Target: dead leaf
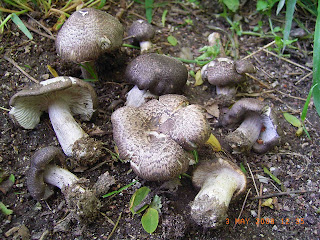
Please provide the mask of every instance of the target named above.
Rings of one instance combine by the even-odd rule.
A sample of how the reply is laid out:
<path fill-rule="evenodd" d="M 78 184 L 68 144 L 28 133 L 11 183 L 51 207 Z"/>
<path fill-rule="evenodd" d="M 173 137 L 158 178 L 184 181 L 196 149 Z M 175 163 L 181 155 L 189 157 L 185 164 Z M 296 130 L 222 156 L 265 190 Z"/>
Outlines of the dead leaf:
<path fill-rule="evenodd" d="M 199 86 L 203 84 L 203 81 L 201 75 L 201 71 L 200 70 L 198 71 L 197 72 L 195 76 L 195 82 L 194 86 Z"/>
<path fill-rule="evenodd" d="M 274 208 L 272 204 L 273 203 L 273 199 L 272 198 L 268 198 L 268 199 L 264 201 L 261 205 L 261 206 L 265 206 L 270 208 L 273 209 Z"/>
<path fill-rule="evenodd" d="M 212 134 L 211 134 L 209 138 L 206 143 L 206 144 L 210 145 L 215 152 L 218 152 L 222 150 L 220 149 L 222 149 L 220 144 L 217 138 Z"/>

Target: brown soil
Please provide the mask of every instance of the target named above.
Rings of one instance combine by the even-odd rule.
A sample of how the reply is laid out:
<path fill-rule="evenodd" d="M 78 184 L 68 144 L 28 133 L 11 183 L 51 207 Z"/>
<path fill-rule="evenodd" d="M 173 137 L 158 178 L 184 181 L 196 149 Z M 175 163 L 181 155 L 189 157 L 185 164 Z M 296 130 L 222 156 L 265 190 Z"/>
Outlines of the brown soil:
<path fill-rule="evenodd" d="M 47 114 L 42 115 L 40 124 L 34 130 L 26 130 L 14 124 L 5 109 L 1 109 L 0 167 L 6 174 L 14 174 L 16 181 L 6 194 L 0 192 L 0 200 L 14 211 L 10 216 L 0 215 L 1 226 L 0 239 L 45 239 L 107 239 L 112 234 L 113 239 L 272 239 L 320 239 L 319 160 L 319 118 L 312 103 L 309 107 L 306 123 L 311 139 L 304 134 L 300 137 L 295 136 L 296 129 L 284 119 L 282 112 L 288 112 L 297 116 L 301 113 L 312 82 L 311 75 L 305 78 L 312 64 L 312 39 L 301 39 L 292 45 L 297 49 L 287 49 L 285 53 L 294 64 L 264 51 L 257 52 L 250 59 L 258 69 L 257 73 L 238 89 L 238 99 L 243 96 L 260 98 L 269 103 L 278 111 L 278 115 L 283 134 L 282 145 L 263 155 L 258 155 L 253 153 L 232 155 L 238 164 L 243 163 L 248 171 L 247 162 L 254 176 L 258 190 L 262 189 L 263 195 L 277 192 L 280 187 L 263 172 L 263 167 L 273 168 L 273 172 L 282 182 L 287 191 L 307 190 L 307 193 L 278 196 L 273 198 L 273 208 L 261 207 L 260 226 L 256 224 L 258 216 L 259 201 L 251 198 L 257 195 L 251 176 L 248 172 L 248 187 L 250 191 L 241 212 L 245 197 L 245 194 L 231 203 L 225 225 L 218 229 L 205 229 L 193 222 L 190 216 L 190 203 L 198 192 L 193 187 L 190 179 L 183 177 L 179 188 L 176 192 L 164 191 L 158 192 L 162 204 L 159 226 L 151 236 L 142 229 L 139 215 L 132 216 L 128 208 L 131 196 L 140 186 L 149 186 L 155 192 L 162 183 L 147 182 L 137 177 L 130 169 L 129 163 L 115 161 L 107 150 L 97 165 L 87 169 L 77 168 L 73 170 L 78 176 L 88 178 L 92 184 L 97 180 L 98 176 L 107 171 L 117 180 L 110 190 L 118 189 L 136 180 L 140 182 L 111 198 L 101 198 L 103 206 L 95 222 L 87 225 L 73 221 L 62 231 L 53 231 L 68 213 L 64 198 L 58 188 L 50 199 L 38 202 L 31 197 L 26 186 L 26 174 L 28 170 L 30 158 L 36 150 L 48 146 L 59 146 Z M 79 77 L 81 73 L 77 65 L 62 61 L 56 54 L 54 40 L 33 33 L 34 38 L 31 42 L 12 23 L 8 23 L 0 43 L 1 108 L 10 109 L 9 102 L 12 95 L 33 82 L 5 59 L 4 55 L 12 59 L 29 74 L 40 81 L 51 78 L 47 65 L 51 66 L 61 75 Z M 230 43 L 229 38 L 231 31 L 227 22 L 222 18 L 218 18 L 215 14 L 221 12 L 221 7 L 205 5 L 205 8 L 185 3 L 171 3 L 163 7 L 154 9 L 153 22 L 157 31 L 154 40 L 157 52 L 178 57 L 182 47 L 189 47 L 195 57 L 200 55 L 199 49 L 207 44 L 207 35 L 219 28 L 225 46 Z M 117 108 L 123 106 L 126 92 L 132 87 L 124 82 L 124 70 L 128 62 L 139 54 L 139 50 L 123 48 L 112 56 L 105 56 L 100 59 L 98 68 L 101 79 L 93 84 L 99 98 L 99 108 L 95 117 L 89 122 L 81 123 L 82 128 L 93 137 L 104 142 L 107 148 L 114 151 L 114 147 L 110 117 L 113 111 L 109 107 L 114 101 L 121 100 Z M 242 58 L 271 42 L 273 39 L 245 35 L 231 37 L 238 45 L 238 57 Z M 248 1 L 240 10 L 243 30 L 250 31 L 260 18 L 263 23 L 264 31 L 268 31 L 268 20 L 260 14 L 254 14 L 254 5 Z M 205 83 L 201 86 L 193 87 L 194 79 L 189 75 L 188 96 L 191 102 L 202 103 L 209 100 L 215 88 Z M 144 16 L 144 9 L 141 4 L 135 3 L 122 17 L 122 23 L 126 28 L 141 15 Z M 314 22 L 298 10 L 296 14 L 308 30 L 314 31 Z M 216 118 L 210 118 L 214 135 L 223 140 L 225 134 L 229 130 L 216 127 Z M 120 9 L 117 3 L 111 3 L 108 12 L 115 16 Z M 171 46 L 166 40 L 170 34 L 178 39 L 177 46 Z M 161 16 L 165 9 L 169 10 L 165 27 L 161 26 Z M 56 17 L 41 21 L 47 27 L 53 26 Z M 274 25 L 282 26 L 283 15 L 273 19 Z M 269 179 L 268 183 L 260 183 L 256 175 L 262 175 Z M 198 71 L 200 67 L 187 63 L 188 70 Z M 120 221 L 114 231 L 112 222 L 116 223 L 121 213 Z M 235 220 L 241 213 L 242 221 L 235 225 Z M 192 25 L 184 24 L 188 17 L 193 21 Z M 235 56 L 236 52 L 229 47 L 227 49 Z M 22 16 L 23 20 L 28 21 L 28 16 Z"/>

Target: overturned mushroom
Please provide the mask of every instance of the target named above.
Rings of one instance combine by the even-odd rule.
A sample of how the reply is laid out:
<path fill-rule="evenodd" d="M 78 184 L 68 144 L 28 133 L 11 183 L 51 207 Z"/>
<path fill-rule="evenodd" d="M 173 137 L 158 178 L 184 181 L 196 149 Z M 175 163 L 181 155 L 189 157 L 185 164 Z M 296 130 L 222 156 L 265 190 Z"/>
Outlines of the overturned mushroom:
<path fill-rule="evenodd" d="M 126 106 L 116 110 L 112 115 L 113 135 L 114 139 L 119 151 L 120 157 L 124 159 L 130 159 L 131 166 L 137 175 L 147 180 L 154 181 L 161 181 L 173 179 L 186 171 L 193 156 L 187 150 L 195 149 L 205 143 L 208 139 L 211 132 L 203 110 L 199 105 L 188 105 L 187 99 L 182 95 L 161 95 L 158 100 L 154 99 L 137 108 L 136 107 Z"/>
<path fill-rule="evenodd" d="M 214 228 L 218 227 L 226 220 L 229 204 L 232 198 L 234 198 L 243 193 L 246 187 L 246 177 L 239 167 L 233 163 L 220 153 L 218 156 L 213 159 L 202 161 L 193 173 L 192 181 L 196 188 L 201 188 L 191 205 L 191 216 L 197 224 L 207 228 Z"/>
<path fill-rule="evenodd" d="M 250 151 L 251 148 L 258 153 L 263 153 L 271 149 L 280 143 L 280 136 L 278 133 L 278 129 L 276 117 L 272 110 L 270 106 L 260 101 L 255 99 L 243 98 L 235 103 L 222 119 L 222 124 L 225 126 L 234 124 L 242 121 L 241 125 L 234 131 L 226 136 L 226 140 L 235 151 Z"/>
<path fill-rule="evenodd" d="M 141 55 L 133 60 L 126 68 L 125 77 L 128 82 L 136 86 L 128 93 L 126 105 L 138 107 L 151 97 L 150 94 L 158 96 L 166 94 L 180 93 L 186 82 L 188 77 L 188 73 L 187 69 L 183 63 L 171 57 L 153 53 L 150 53 Z"/>
<path fill-rule="evenodd" d="M 14 120 L 25 129 L 33 129 L 39 122 L 43 111 L 48 111 L 51 123 L 57 136 L 59 142 L 63 150 L 66 155 L 75 157 L 81 165 L 86 165 L 95 163 L 101 155 L 101 149 L 102 143 L 91 138 L 83 130 L 73 117 L 73 115 L 80 115 L 82 120 L 89 121 L 97 107 L 97 97 L 95 92 L 91 85 L 79 79 L 71 77 L 57 77 L 55 78 L 40 82 L 40 84 L 32 86 L 31 88 L 23 90 L 15 94 L 10 100 L 11 111 L 9 113 Z"/>
<path fill-rule="evenodd" d="M 132 40 L 131 41 L 133 45 L 137 45 L 139 44 L 141 49 L 141 53 L 147 52 L 152 46 L 152 44 L 150 40 L 154 37 L 155 33 L 155 31 L 152 25 L 147 22 L 147 21 L 139 19 L 133 22 L 128 31 L 128 38 Z"/>
<path fill-rule="evenodd" d="M 77 63 L 88 64 L 95 72 L 94 62 L 98 57 L 104 53 L 109 52 L 121 47 L 122 43 L 124 29 L 122 25 L 116 18 L 105 12 L 94 8 L 85 8 L 73 13 L 63 25 L 58 33 L 56 41 L 56 48 L 59 55 L 64 59 Z M 81 67 L 82 73 L 84 78 L 92 78 L 90 73 L 83 67 Z"/>
<path fill-rule="evenodd" d="M 70 211 L 75 214 L 76 218 L 83 222 L 90 222 L 98 216 L 99 210 L 101 203 L 96 197 L 93 191 L 89 190 L 84 185 L 89 181 L 85 179 L 80 179 L 75 175 L 67 170 L 55 165 L 59 162 L 64 161 L 64 155 L 57 147 L 46 147 L 39 150 L 32 156 L 29 170 L 27 176 L 27 186 L 31 196 L 38 200 L 46 200 L 50 195 L 50 190 L 48 184 L 58 187 L 64 195 Z"/>
<path fill-rule="evenodd" d="M 218 95 L 229 95 L 234 96 L 236 92 L 236 85 L 244 81 L 245 81 L 246 77 L 245 73 L 255 73 L 255 68 L 249 61 L 245 60 L 232 61 L 231 59 L 225 58 L 217 58 L 206 65 L 202 68 L 201 73 L 203 79 L 207 79 L 209 83 L 216 86 L 216 91 Z"/>

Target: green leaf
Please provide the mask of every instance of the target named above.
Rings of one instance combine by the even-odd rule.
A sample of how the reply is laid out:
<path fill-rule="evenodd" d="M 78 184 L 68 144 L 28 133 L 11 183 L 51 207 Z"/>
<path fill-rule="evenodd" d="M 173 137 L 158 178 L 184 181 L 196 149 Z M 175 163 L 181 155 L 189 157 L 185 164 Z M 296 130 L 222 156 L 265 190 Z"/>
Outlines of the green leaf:
<path fill-rule="evenodd" d="M 240 163 L 240 167 L 241 171 L 245 174 L 247 174 L 247 170 L 245 168 L 243 163 Z"/>
<path fill-rule="evenodd" d="M 10 215 L 14 212 L 13 211 L 9 209 L 1 202 L 0 203 L 0 208 L 1 212 L 5 215 Z"/>
<path fill-rule="evenodd" d="M 320 4 L 318 4 L 318 12 L 315 29 L 314 38 L 313 60 L 313 85 L 319 84 L 317 85 L 318 86 L 314 88 L 313 93 L 314 104 L 316 108 L 318 114 L 320 117 Z"/>
<path fill-rule="evenodd" d="M 162 26 L 165 27 L 166 17 L 166 16 L 168 12 L 168 10 L 164 10 L 162 16 Z"/>
<path fill-rule="evenodd" d="M 176 46 L 178 42 L 176 38 L 171 35 L 170 36 L 169 35 L 167 39 L 168 41 L 172 46 Z"/>
<path fill-rule="evenodd" d="M 152 22 L 152 18 L 153 4 L 154 1 L 152 0 L 145 0 L 146 17 L 146 18 L 149 24 L 150 23 Z"/>
<path fill-rule="evenodd" d="M 288 113 L 284 112 L 283 115 L 288 122 L 292 125 L 296 127 L 301 127 L 302 125 L 300 120 L 296 117 Z"/>
<path fill-rule="evenodd" d="M 277 7 L 276 15 L 278 15 L 282 9 L 285 3 L 285 0 L 280 0 Z"/>
<path fill-rule="evenodd" d="M 239 0 L 222 0 L 223 2 L 227 7 L 227 8 L 233 12 L 236 12 L 238 10 L 239 6 Z"/>
<path fill-rule="evenodd" d="M 33 37 L 29 30 L 27 28 L 18 16 L 14 13 L 13 13 L 11 17 L 12 20 L 23 33 L 31 40 L 33 39 Z"/>
<path fill-rule="evenodd" d="M 301 121 L 304 122 L 306 118 L 308 107 L 308 106 L 310 102 L 313 91 L 316 86 L 317 88 L 318 83 L 314 85 L 313 85 L 310 90 L 307 97 L 306 101 L 304 105 L 303 110 L 301 114 Z"/>
<path fill-rule="evenodd" d="M 260 0 L 258 2 L 257 0 L 256 9 L 258 11 L 264 11 L 268 9 L 268 3 L 266 1 Z"/>
<path fill-rule="evenodd" d="M 109 197 L 113 195 L 117 194 L 123 191 L 124 190 L 125 190 L 139 181 L 136 181 L 138 180 L 134 181 L 124 186 L 117 190 L 106 194 L 102 196 L 104 198 Z"/>
<path fill-rule="evenodd" d="M 263 169 L 266 174 L 270 176 L 269 177 L 277 183 L 277 184 L 282 185 L 282 182 L 275 176 L 265 167 Z"/>
<path fill-rule="evenodd" d="M 14 183 L 15 181 L 15 177 L 12 173 L 11 175 L 10 173 L 9 180 Z"/>
<path fill-rule="evenodd" d="M 285 27 L 283 33 L 283 39 L 284 45 L 282 50 L 283 52 L 286 46 L 286 40 L 288 40 L 290 34 L 293 17 L 294 12 L 296 3 L 297 0 L 287 0 L 286 7 L 285 25 Z"/>
<path fill-rule="evenodd" d="M 145 186 L 140 188 L 132 195 L 132 196 L 130 200 L 130 211 L 134 214 L 139 213 L 134 210 L 136 206 L 138 206 L 146 197 L 150 191 L 150 188 L 149 188 Z M 139 212 L 141 212 L 141 209 L 139 209 Z"/>
<path fill-rule="evenodd" d="M 155 231 L 158 225 L 159 221 L 159 214 L 157 210 L 153 208 L 148 208 L 148 209 L 144 215 L 142 216 L 141 221 L 143 227 L 145 231 L 151 234 L 152 233 Z"/>

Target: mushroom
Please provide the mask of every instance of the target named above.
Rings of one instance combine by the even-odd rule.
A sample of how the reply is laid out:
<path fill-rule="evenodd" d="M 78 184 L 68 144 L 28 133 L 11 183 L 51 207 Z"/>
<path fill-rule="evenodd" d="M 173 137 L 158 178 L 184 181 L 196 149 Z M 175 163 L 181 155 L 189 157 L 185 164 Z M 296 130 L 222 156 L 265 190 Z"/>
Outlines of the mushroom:
<path fill-rule="evenodd" d="M 186 171 L 192 158 L 192 154 L 188 151 L 197 148 L 207 141 L 211 132 L 203 109 L 197 105 L 188 105 L 186 97 L 179 95 L 170 94 L 160 96 L 159 100 L 154 99 L 138 107 L 126 106 L 118 109 L 113 113 L 111 117 L 113 128 L 113 137 L 119 151 L 120 158 L 125 159 L 130 159 L 131 167 L 137 175 L 147 180 L 154 181 L 163 181 L 173 179 Z"/>
<path fill-rule="evenodd" d="M 247 180 L 246 182 L 246 177 L 239 167 L 229 160 L 224 155 L 220 154 L 209 160 L 201 161 L 193 174 L 192 180 L 195 187 L 201 188 L 191 205 L 191 216 L 197 224 L 207 228 L 215 228 L 220 226 L 224 222 L 227 217 L 227 213 L 230 201 L 245 191 Z"/>
<path fill-rule="evenodd" d="M 147 22 L 147 21 L 139 19 L 133 22 L 128 31 L 128 36 L 127 38 L 131 39 L 131 41 L 133 45 L 140 45 L 141 53 L 147 52 L 152 46 L 152 44 L 150 40 L 154 37 L 155 33 L 155 31 L 152 25 Z"/>
<path fill-rule="evenodd" d="M 83 222 L 90 222 L 98 215 L 101 204 L 99 200 L 95 196 L 94 192 L 84 187 L 85 183 L 89 180 L 84 179 L 80 179 L 75 175 L 67 170 L 56 165 L 56 162 L 64 162 L 64 156 L 61 150 L 56 147 L 50 146 L 51 147 L 46 147 L 39 150 L 32 156 L 30 167 L 27 174 L 27 187 L 32 197 L 38 200 L 46 200 L 52 193 L 48 185 L 46 184 L 52 185 L 59 188 L 64 195 L 69 208 L 72 213 L 75 213 L 76 218 Z"/>
<path fill-rule="evenodd" d="M 135 86 L 132 90 L 128 92 L 126 105 L 138 107 L 148 100 L 145 98 L 150 98 L 150 93 L 157 96 L 167 94 L 180 93 L 186 82 L 188 77 L 188 73 L 187 69 L 183 63 L 171 57 L 153 53 L 149 53 L 138 56 L 126 67 L 125 77 L 128 82 L 134 84 Z"/>
<path fill-rule="evenodd" d="M 15 94 L 10 100 L 10 104 L 12 108 L 9 113 L 13 120 L 26 129 L 33 129 L 39 122 L 43 111 L 48 111 L 51 123 L 61 146 L 64 152 L 67 156 L 73 156 L 79 161 L 80 165 L 86 165 L 95 163 L 101 155 L 101 151 L 102 143 L 91 138 L 83 130 L 73 117 L 73 115 L 80 115 L 82 120 L 89 121 L 97 107 L 98 100 L 95 92 L 90 84 L 79 79 L 71 77 L 58 77 L 40 82 L 40 84 L 35 85 L 28 89 L 23 90 Z"/>
<path fill-rule="evenodd" d="M 63 25 L 58 34 L 56 40 L 56 48 L 58 53 L 63 59 L 77 63 L 85 64 L 86 62 L 95 72 L 94 61 L 98 59 L 98 57 L 104 53 L 113 51 L 121 46 L 124 32 L 122 24 L 114 17 L 103 11 L 92 8 L 84 8 L 73 13 Z M 92 78 L 91 74 L 83 67 L 81 66 L 82 73 L 84 78 Z"/>
<path fill-rule="evenodd" d="M 225 58 L 217 58 L 206 65 L 202 68 L 201 73 L 203 79 L 207 79 L 209 83 L 216 86 L 216 91 L 218 95 L 229 95 L 234 96 L 236 92 L 236 84 L 243 82 L 246 78 L 246 73 L 253 73 L 256 71 L 254 66 L 249 61 L 245 60 L 232 61 L 231 59 Z"/>
<path fill-rule="evenodd" d="M 226 136 L 227 141 L 233 149 L 233 150 L 242 152 L 245 151 L 250 151 L 251 148 L 258 153 L 263 153 L 267 151 L 276 145 L 280 144 L 280 137 L 277 131 L 278 131 L 276 116 L 268 105 L 256 99 L 243 98 L 235 103 L 231 108 L 225 115 L 222 120 L 222 124 L 225 126 L 234 124 L 238 122 L 242 121 L 241 125 L 234 131 Z"/>

